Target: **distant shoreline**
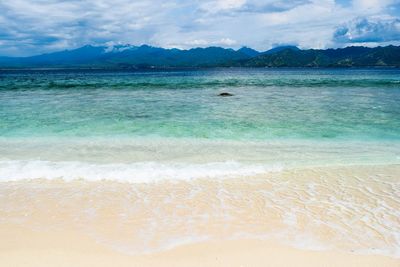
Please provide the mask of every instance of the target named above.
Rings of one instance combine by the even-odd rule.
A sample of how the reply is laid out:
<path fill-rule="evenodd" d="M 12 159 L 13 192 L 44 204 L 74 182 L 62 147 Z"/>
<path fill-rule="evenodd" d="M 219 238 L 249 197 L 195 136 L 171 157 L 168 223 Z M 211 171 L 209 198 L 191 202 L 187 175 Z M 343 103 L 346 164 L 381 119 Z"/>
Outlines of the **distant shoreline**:
<path fill-rule="evenodd" d="M 399 69 L 400 66 L 343 66 L 321 67 L 309 66 L 299 67 L 283 66 L 281 67 L 174 67 L 162 68 L 158 67 L 150 68 L 93 68 L 71 67 L 52 67 L 40 68 L 42 67 L 34 68 L 0 68 L 0 71 L 58 71 L 56 70 L 63 71 L 67 70 L 78 71 L 182 71 L 187 71 L 194 70 L 192 71 L 203 70 L 247 70 L 256 70 L 269 69 L 273 70 L 276 69 L 281 70 L 288 69 L 292 70 L 299 69 L 329 69 L 327 70 L 338 69 L 342 70 L 345 69 Z"/>
<path fill-rule="evenodd" d="M 159 69 L 163 70 L 176 69 L 233 68 L 328 68 L 383 67 L 387 68 L 400 67 L 400 46 L 390 46 L 370 48 L 359 46 L 353 46 L 335 49 L 307 49 L 303 50 L 294 46 L 288 46 L 276 47 L 267 51 L 260 52 L 250 48 L 244 47 L 237 50 L 220 47 L 194 48 L 189 50 L 167 49 L 145 45 L 140 46 L 114 47 L 111 51 L 108 47 L 87 45 L 80 48 L 27 57 L 14 57 L 0 56 L 0 69 L 49 69 L 68 68 L 91 69 Z"/>

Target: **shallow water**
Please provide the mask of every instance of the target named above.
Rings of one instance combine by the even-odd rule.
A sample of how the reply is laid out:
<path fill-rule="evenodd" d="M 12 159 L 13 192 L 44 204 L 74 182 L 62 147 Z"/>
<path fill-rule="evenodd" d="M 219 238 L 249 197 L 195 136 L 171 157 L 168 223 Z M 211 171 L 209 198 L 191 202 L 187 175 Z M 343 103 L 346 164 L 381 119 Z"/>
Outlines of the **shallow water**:
<path fill-rule="evenodd" d="M 241 140 L 266 140 L 287 138 L 302 139 L 400 139 L 400 112 L 398 106 L 400 99 L 400 70 L 288 70 L 284 71 L 262 70 L 231 70 L 203 71 L 149 72 L 32 72 L 4 73 L 0 74 L 0 135 L 8 137 L 21 136 L 69 136 L 83 137 L 104 136 L 108 137 L 119 136 L 135 137 L 140 136 L 175 137 Z M 234 97 L 216 97 L 222 91 L 232 92 Z"/>
<path fill-rule="evenodd" d="M 282 70 L 258 69 L 221 69 L 216 70 L 125 72 L 90 71 L 9 71 L 0 73 L 0 178 L 5 179 L 25 175 L 29 178 L 47 178 L 62 177 L 64 172 L 66 178 L 93 177 L 142 181 L 166 178 L 235 175 L 251 175 L 277 168 L 323 165 L 400 163 L 400 69 L 329 69 L 325 70 L 307 69 Z M 217 97 L 220 92 L 234 93 L 233 97 Z M 122 170 L 140 177 L 127 175 Z M 154 174 L 154 169 L 158 169 L 158 175 Z M 15 169 L 21 170 L 17 176 Z"/>

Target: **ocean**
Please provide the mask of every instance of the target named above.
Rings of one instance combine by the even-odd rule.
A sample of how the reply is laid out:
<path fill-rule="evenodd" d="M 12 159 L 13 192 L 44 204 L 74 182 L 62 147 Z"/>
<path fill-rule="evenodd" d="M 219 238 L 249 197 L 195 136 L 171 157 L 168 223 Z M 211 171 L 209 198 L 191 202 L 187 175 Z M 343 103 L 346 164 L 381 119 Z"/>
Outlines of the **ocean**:
<path fill-rule="evenodd" d="M 192 178 L 208 176 L 255 174 L 271 169 L 296 166 L 347 164 L 399 163 L 400 135 L 400 71 L 375 69 L 293 69 L 282 70 L 266 69 L 220 69 L 216 70 L 123 72 L 65 70 L 53 71 L 9 71 L 0 73 L 0 179 L 54 177 L 139 180 L 143 181 L 167 178 Z M 233 93 L 233 97 L 219 97 L 220 92 Z M 120 164 L 116 173 L 114 166 L 109 164 Z M 22 171 L 15 172 L 16 167 Z"/>
<path fill-rule="evenodd" d="M 80 226 L 107 220 L 96 213 L 106 200 L 120 211 L 118 230 L 129 229 L 132 238 L 116 239 L 98 231 L 85 229 L 98 240 L 124 252 L 146 251 L 198 240 L 239 237 L 276 238 L 297 246 L 309 248 L 331 248 L 395 256 L 400 256 L 400 176 L 400 69 L 303 69 L 210 69 L 158 71 L 56 70 L 30 70 L 0 71 L 0 211 L 5 221 L 31 222 L 29 213 L 39 209 L 47 217 L 46 200 L 28 204 L 14 199 L 15 194 L 35 195 L 38 200 L 45 195 L 63 207 Z M 62 190 L 52 187 L 52 181 L 65 182 L 96 183 L 95 189 Z M 125 198 L 103 198 L 115 192 L 103 183 L 124 184 Z M 82 191 L 92 196 L 95 204 L 82 205 Z M 166 204 L 183 209 L 180 215 Z M 204 222 L 212 226 L 209 231 L 200 227 Z M 131 221 L 139 215 L 143 218 L 140 223 Z M 231 225 L 230 229 L 221 232 L 222 225 Z M 232 93 L 229 97 L 218 96 L 223 92 Z M 65 201 L 76 204 L 74 208 Z M 205 201 L 208 205 L 198 208 Z"/>

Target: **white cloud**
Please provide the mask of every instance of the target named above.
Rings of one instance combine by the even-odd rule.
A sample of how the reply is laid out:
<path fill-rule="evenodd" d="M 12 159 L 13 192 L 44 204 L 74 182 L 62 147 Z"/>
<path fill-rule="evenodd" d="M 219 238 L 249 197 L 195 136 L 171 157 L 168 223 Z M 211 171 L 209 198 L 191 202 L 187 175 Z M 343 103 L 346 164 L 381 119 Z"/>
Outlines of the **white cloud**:
<path fill-rule="evenodd" d="M 386 19 L 388 20 L 377 19 L 357 18 L 337 28 L 335 32 L 334 37 L 335 41 L 337 42 L 349 44 L 364 43 L 375 43 L 391 41 L 400 41 L 400 19 Z"/>
<path fill-rule="evenodd" d="M 394 1 L 392 0 L 353 0 L 353 5 L 354 9 L 365 12 L 372 13 L 380 12 L 388 6 L 394 3 Z"/>
<path fill-rule="evenodd" d="M 246 2 L 246 0 L 215 0 L 211 1 L 208 1 L 204 3 L 200 6 L 200 8 L 210 13 L 217 13 L 223 11 L 238 9 L 242 7 Z"/>
<path fill-rule="evenodd" d="M 394 18 L 399 17 L 399 8 L 393 8 L 400 0 L 356 0 L 343 4 L 346 0 L 341 0 L 339 5 L 335 0 L 277 0 L 173 0 L 169 1 L 159 0 L 95 0 L 42 0 L 38 1 L 26 0 L 0 1 L 0 55 L 27 55 L 77 47 L 87 44 L 103 44 L 109 42 L 139 45 L 144 43 L 157 46 L 185 48 L 214 45 L 238 48 L 243 45 L 249 46 L 263 51 L 278 43 L 286 43 L 297 44 L 304 48 L 321 48 L 338 45 L 332 38 L 337 26 L 359 17 Z"/>

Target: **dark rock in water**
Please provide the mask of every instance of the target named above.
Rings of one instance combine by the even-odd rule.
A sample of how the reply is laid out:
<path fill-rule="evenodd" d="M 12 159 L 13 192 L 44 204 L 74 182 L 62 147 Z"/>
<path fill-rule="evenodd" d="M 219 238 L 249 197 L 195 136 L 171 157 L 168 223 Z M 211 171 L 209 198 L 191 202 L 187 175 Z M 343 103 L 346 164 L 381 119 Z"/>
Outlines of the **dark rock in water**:
<path fill-rule="evenodd" d="M 221 93 L 217 96 L 221 96 L 225 97 L 229 96 L 233 96 L 233 94 L 225 92 Z"/>

